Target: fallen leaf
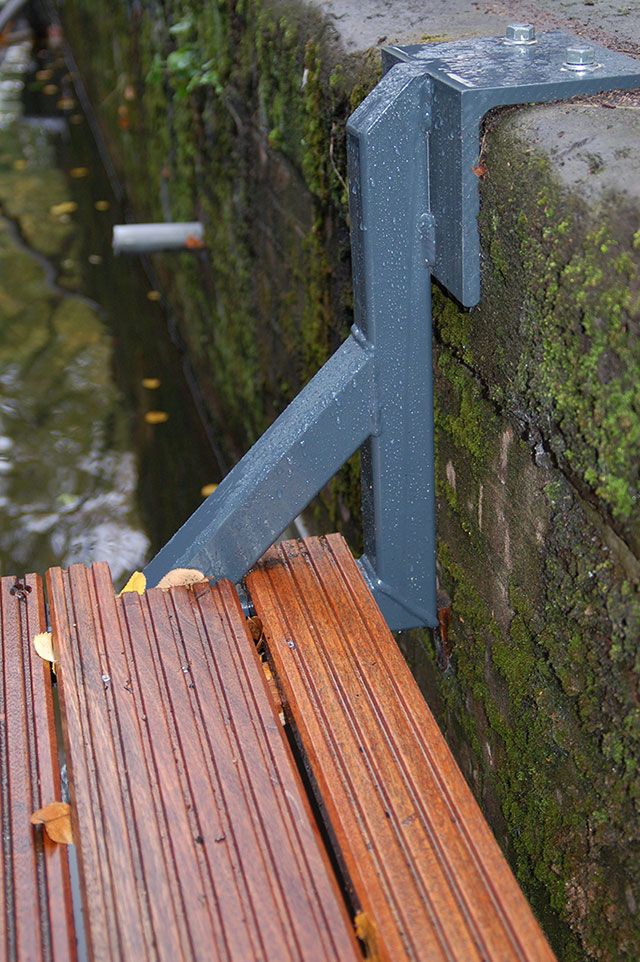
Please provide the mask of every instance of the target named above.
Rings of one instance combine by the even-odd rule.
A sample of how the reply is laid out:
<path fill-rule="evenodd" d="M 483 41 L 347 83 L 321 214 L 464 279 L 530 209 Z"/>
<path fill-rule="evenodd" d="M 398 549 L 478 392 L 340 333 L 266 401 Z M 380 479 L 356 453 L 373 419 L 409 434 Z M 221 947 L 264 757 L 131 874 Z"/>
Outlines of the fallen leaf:
<path fill-rule="evenodd" d="M 261 620 L 258 616 L 254 616 L 247 619 L 248 626 L 252 637 L 254 641 L 258 642 L 262 636 L 263 632 L 263 625 Z"/>
<path fill-rule="evenodd" d="M 35 77 L 38 81 L 45 82 L 51 79 L 53 75 L 53 71 L 47 68 L 36 71 Z"/>
<path fill-rule="evenodd" d="M 98 200 L 94 202 L 94 207 L 97 211 L 101 211 L 101 212 L 109 210 L 110 206 L 109 201 L 105 200 Z"/>
<path fill-rule="evenodd" d="M 58 92 L 58 86 L 55 84 L 48 84 L 43 87 L 42 92 L 48 96 L 52 96 Z"/>
<path fill-rule="evenodd" d="M 142 386 L 147 389 L 152 390 L 158 389 L 162 383 L 159 378 L 150 377 L 148 378 L 143 378 L 141 382 Z"/>
<path fill-rule="evenodd" d="M 366 913 L 361 912 L 356 915 L 354 920 L 356 936 L 364 943 L 367 962 L 380 962 L 381 958 L 378 947 L 377 933 L 375 924 L 369 918 Z"/>
<path fill-rule="evenodd" d="M 83 178 L 87 176 L 89 172 L 87 167 L 80 166 L 70 169 L 70 176 L 75 179 L 79 179 Z"/>
<path fill-rule="evenodd" d="M 201 250 L 205 248 L 205 243 L 200 239 L 192 235 L 188 235 L 185 241 L 185 248 L 189 250 Z"/>
<path fill-rule="evenodd" d="M 155 290 L 149 290 L 146 295 L 150 301 L 159 301 L 162 295 L 159 291 Z"/>
<path fill-rule="evenodd" d="M 27 160 L 20 158 L 13 161 L 13 168 L 16 170 L 22 170 L 26 169 L 27 165 Z"/>
<path fill-rule="evenodd" d="M 167 590 L 173 587 L 186 586 L 202 582 L 207 580 L 206 576 L 197 569 L 182 568 L 178 568 L 166 573 L 158 583 L 157 587 L 163 590 Z"/>
<path fill-rule="evenodd" d="M 146 577 L 141 571 L 135 571 L 130 577 L 118 596 L 119 597 L 123 594 L 129 592 L 136 592 L 139 594 L 143 594 L 146 589 Z"/>
<path fill-rule="evenodd" d="M 72 110 L 76 106 L 76 102 L 73 98 L 69 97 L 64 97 L 57 101 L 57 105 L 58 109 L 63 110 Z"/>
<path fill-rule="evenodd" d="M 169 416 L 167 412 L 155 410 L 152 410 L 145 413 L 144 417 L 146 422 L 150 424 L 158 424 L 166 422 L 169 418 Z"/>
<path fill-rule="evenodd" d="M 77 203 L 73 201 L 66 201 L 52 206 L 49 213 L 53 216 L 59 216 L 72 213 L 77 210 Z"/>
<path fill-rule="evenodd" d="M 201 489 L 201 494 L 204 499 L 209 496 L 217 489 L 218 485 L 215 483 L 205 484 Z"/>
<path fill-rule="evenodd" d="M 62 802 L 54 802 L 33 813 L 30 819 L 31 824 L 38 825 L 43 825 L 45 830 L 52 841 L 63 844 L 73 844 L 73 839 L 70 814 L 70 804 Z"/>
<path fill-rule="evenodd" d="M 54 652 L 53 654 L 52 634 L 49 632 L 43 632 L 35 635 L 33 642 L 35 650 L 39 657 L 50 662 L 55 662 Z"/>
<path fill-rule="evenodd" d="M 486 166 L 481 162 L 476 166 L 472 166 L 472 170 L 478 178 L 482 178 L 486 174 L 487 170 Z"/>

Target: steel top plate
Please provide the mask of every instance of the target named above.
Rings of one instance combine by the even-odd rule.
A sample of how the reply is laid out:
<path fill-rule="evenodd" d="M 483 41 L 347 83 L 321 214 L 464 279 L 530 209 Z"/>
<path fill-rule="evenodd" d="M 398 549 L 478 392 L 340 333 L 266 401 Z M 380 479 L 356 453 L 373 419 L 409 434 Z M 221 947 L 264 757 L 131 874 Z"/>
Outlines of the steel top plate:
<path fill-rule="evenodd" d="M 542 84 L 562 84 L 574 82 L 583 88 L 586 81 L 592 80 L 594 86 L 603 81 L 606 87 L 615 79 L 619 87 L 635 85 L 640 77 L 640 62 L 628 56 L 559 32 L 540 34 L 534 44 L 507 44 L 503 38 L 484 38 L 411 46 L 385 48 L 386 55 L 392 59 L 424 64 L 429 74 L 460 91 L 536 87 Z M 592 47 L 595 52 L 595 66 L 580 70 L 566 68 L 567 48 L 578 45 Z"/>

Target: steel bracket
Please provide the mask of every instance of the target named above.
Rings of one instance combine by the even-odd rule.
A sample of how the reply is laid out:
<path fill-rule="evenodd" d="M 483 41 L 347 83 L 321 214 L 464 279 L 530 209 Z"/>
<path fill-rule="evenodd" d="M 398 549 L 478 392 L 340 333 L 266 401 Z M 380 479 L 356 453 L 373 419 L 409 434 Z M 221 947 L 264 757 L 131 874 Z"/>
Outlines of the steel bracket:
<path fill-rule="evenodd" d="M 535 38 L 530 27 L 517 25 L 507 37 L 384 49 L 384 77 L 349 119 L 347 133 L 355 318 L 352 334 L 264 435 L 144 570 L 151 585 L 174 566 L 198 567 L 210 576 L 240 579 L 355 450 L 361 447 L 363 516 L 365 553 L 359 564 L 391 629 L 437 626 L 431 314 L 431 277 L 432 273 L 465 307 L 474 305 L 480 296 L 480 251 L 477 227 L 479 130 L 481 118 L 495 106 L 565 99 L 580 94 L 640 86 L 640 63 L 624 55 L 593 47 L 558 32 Z"/>

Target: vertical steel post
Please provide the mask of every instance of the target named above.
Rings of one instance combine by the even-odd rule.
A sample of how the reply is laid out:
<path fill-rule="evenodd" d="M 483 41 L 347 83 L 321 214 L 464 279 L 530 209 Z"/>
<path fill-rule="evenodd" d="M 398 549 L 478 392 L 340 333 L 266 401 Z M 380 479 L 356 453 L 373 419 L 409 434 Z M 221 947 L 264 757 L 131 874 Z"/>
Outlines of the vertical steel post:
<path fill-rule="evenodd" d="M 347 127 L 355 314 L 355 323 L 374 347 L 374 375 L 378 430 L 364 445 L 362 453 L 363 514 L 365 554 L 359 563 L 390 626 L 395 629 L 437 624 L 435 581 L 435 519 L 430 269 L 433 256 L 433 224 L 429 213 L 427 143 L 430 122 L 430 79 L 420 65 L 400 64 L 392 68 L 350 119 Z"/>

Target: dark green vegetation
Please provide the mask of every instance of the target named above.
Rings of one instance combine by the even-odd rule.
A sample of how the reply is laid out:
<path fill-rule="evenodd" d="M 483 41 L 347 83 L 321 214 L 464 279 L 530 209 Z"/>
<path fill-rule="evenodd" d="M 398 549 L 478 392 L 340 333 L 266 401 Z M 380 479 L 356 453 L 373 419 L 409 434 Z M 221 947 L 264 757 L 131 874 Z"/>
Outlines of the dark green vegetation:
<path fill-rule="evenodd" d="M 549 162 L 514 134 L 513 112 L 493 117 L 487 128 L 487 173 L 482 183 L 483 297 L 480 307 L 467 312 L 435 290 L 440 577 L 453 599 L 450 663 L 441 674 L 427 632 L 404 640 L 414 659 L 421 653 L 430 700 L 531 902 L 562 960 L 640 958 L 640 820 L 638 656 L 638 467 L 640 463 L 639 212 L 614 194 L 588 206 L 558 183 Z M 375 81 L 377 56 L 345 57 L 331 28 L 300 2 L 173 0 L 128 4 L 95 0 L 65 0 L 68 34 L 139 219 L 204 219 L 208 251 L 158 259 L 211 411 L 231 456 L 240 455 L 342 339 L 351 323 L 344 145 L 345 117 Z M 352 464 L 324 495 L 324 524 L 357 531 L 357 466 Z"/>

